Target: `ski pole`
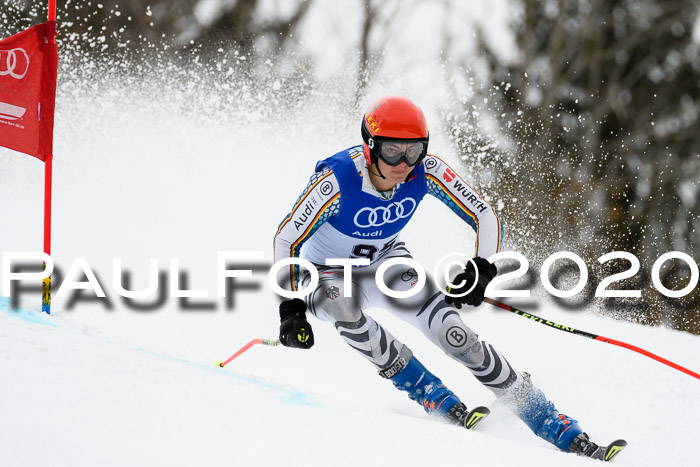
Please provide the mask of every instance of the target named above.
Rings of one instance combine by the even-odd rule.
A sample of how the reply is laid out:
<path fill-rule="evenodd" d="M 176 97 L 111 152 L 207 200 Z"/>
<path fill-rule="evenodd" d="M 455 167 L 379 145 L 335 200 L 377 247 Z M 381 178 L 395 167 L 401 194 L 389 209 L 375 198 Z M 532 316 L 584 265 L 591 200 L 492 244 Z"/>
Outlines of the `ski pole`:
<path fill-rule="evenodd" d="M 280 345 L 280 340 L 271 340 L 258 338 L 252 340 L 245 345 L 225 361 L 216 361 L 217 366 L 222 368 L 240 355 L 248 350 L 256 344 L 260 344 L 268 346 L 276 346 Z"/>
<path fill-rule="evenodd" d="M 487 297 L 483 300 L 490 304 L 505 310 L 559 330 L 618 346 L 631 350 L 658 361 L 695 378 L 700 379 L 700 374 L 636 346 L 620 341 L 573 328 L 555 323 L 525 312 L 496 300 Z"/>

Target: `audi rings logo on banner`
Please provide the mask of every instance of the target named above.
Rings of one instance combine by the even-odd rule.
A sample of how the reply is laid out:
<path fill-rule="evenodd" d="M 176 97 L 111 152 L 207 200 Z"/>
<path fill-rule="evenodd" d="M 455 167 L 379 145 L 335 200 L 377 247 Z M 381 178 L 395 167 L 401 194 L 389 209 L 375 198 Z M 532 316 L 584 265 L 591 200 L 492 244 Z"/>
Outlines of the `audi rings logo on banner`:
<path fill-rule="evenodd" d="M 27 52 L 23 49 L 19 48 L 8 50 L 0 50 L 0 76 L 8 76 L 20 80 L 28 73 L 30 61 Z"/>
<path fill-rule="evenodd" d="M 377 227 L 396 222 L 400 220 L 411 216 L 417 205 L 416 201 L 412 198 L 406 198 L 397 204 L 393 203 L 387 207 L 365 208 L 358 211 L 354 218 L 355 225 L 361 228 Z"/>

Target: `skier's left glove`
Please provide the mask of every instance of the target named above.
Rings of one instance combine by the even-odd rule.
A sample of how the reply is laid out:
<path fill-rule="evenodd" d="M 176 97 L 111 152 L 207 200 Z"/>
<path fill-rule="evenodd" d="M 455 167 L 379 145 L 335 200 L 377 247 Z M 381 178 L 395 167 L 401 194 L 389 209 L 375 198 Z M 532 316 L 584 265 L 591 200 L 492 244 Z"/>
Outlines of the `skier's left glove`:
<path fill-rule="evenodd" d="M 474 306 L 479 306 L 483 301 L 485 294 L 486 287 L 497 274 L 497 267 L 484 258 L 479 257 L 475 257 L 473 261 L 478 269 L 478 279 L 476 284 L 471 292 L 465 295 L 458 297 L 445 296 L 445 302 L 448 304 L 454 304 L 455 308 L 461 309 L 462 304 Z M 466 264 L 464 272 L 458 274 L 452 282 L 455 284 L 465 283 L 462 287 L 447 288 L 448 293 L 459 295 L 464 293 L 474 285 L 475 273 L 474 266 L 471 261 Z"/>
<path fill-rule="evenodd" d="M 306 305 L 304 301 L 300 299 L 292 299 L 281 302 L 280 307 L 280 316 L 281 322 L 279 339 L 282 345 L 289 347 L 305 349 L 311 348 L 314 344 L 314 338 L 312 329 L 305 316 L 306 309 Z"/>

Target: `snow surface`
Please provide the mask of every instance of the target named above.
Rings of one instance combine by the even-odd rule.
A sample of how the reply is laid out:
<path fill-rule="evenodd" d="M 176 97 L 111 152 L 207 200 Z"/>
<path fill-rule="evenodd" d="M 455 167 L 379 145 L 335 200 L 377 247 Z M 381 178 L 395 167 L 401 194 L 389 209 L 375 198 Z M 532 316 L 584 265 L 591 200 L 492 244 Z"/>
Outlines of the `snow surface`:
<path fill-rule="evenodd" d="M 465 370 L 387 312 L 373 310 L 373 316 L 413 349 L 416 355 L 470 406 L 488 404 L 494 412 L 474 433 L 434 420 L 375 373 L 372 366 L 345 345 L 330 326 L 313 320 L 317 345 L 309 351 L 257 346 L 223 369 L 214 366 L 254 337 L 275 338 L 278 330 L 277 299 L 266 283 L 275 229 L 307 182 L 316 160 L 358 142 L 358 117 L 345 111 L 343 81 L 306 94 L 294 94 L 288 82 L 273 79 L 255 88 L 229 78 L 164 73 L 129 81 L 88 67 L 68 69 L 65 62 L 58 94 L 55 144 L 53 257 L 64 273 L 75 258 L 85 258 L 98 276 L 111 304 L 82 301 L 72 308 L 66 299 L 54 299 L 52 316 L 41 315 L 38 300 L 23 294 L 20 311 L 11 311 L 8 299 L 0 300 L 0 466 L 249 465 L 359 466 L 488 465 L 548 466 L 591 465 L 592 461 L 561 453 L 533 435 Z M 497 348 L 521 371 L 527 371 L 561 410 L 578 419 L 595 441 L 606 442 L 623 436 L 631 445 L 615 462 L 624 466 L 700 465 L 697 455 L 700 381 L 627 350 L 563 333 L 485 305 L 461 313 L 466 323 Z M 193 311 L 171 298 L 153 311 L 136 311 L 125 304 L 112 287 L 112 258 L 121 258 L 133 277 L 134 289 L 147 286 L 149 258 L 158 258 L 162 270 L 175 257 L 188 275 L 188 287 L 216 293 L 216 253 L 220 251 L 262 251 L 266 259 L 235 293 L 233 310 L 221 298 L 192 299 L 213 309 Z M 42 244 L 42 166 L 36 159 L 0 149 L 0 248 L 4 251 L 38 251 Z M 553 321 L 641 346 L 699 372 L 700 338 L 682 332 L 642 326 L 600 317 L 591 309 L 564 311 L 543 298 L 512 302 Z M 474 236 L 438 202 L 428 198 L 403 236 L 417 259 L 429 268 L 444 254 L 455 251 L 472 253 Z M 431 150 L 454 162 L 437 123 L 431 129 Z M 410 85 L 396 78 L 396 89 L 410 91 Z"/>
<path fill-rule="evenodd" d="M 488 404 L 494 412 L 474 433 L 438 422 L 375 374 L 368 364 L 342 344 L 331 328 L 315 322 L 317 345 L 310 351 L 256 346 L 222 370 L 214 365 L 256 335 L 274 336 L 275 326 L 255 310 L 204 317 L 163 316 L 138 328 L 148 318 L 133 320 L 134 332 L 114 328 L 112 319 L 104 319 L 102 325 L 88 324 L 77 314 L 59 312 L 50 316 L 27 310 L 9 311 L 6 299 L 0 303 L 0 348 L 3 383 L 0 387 L 0 439 L 2 464 L 11 466 L 142 465 L 254 465 L 281 462 L 297 465 L 510 465 L 533 466 L 591 465 L 592 461 L 561 453 L 537 438 L 459 366 L 423 341 L 421 336 L 379 312 L 378 317 L 413 348 L 417 355 L 469 404 Z M 561 408 L 578 419 L 595 440 L 608 441 L 623 435 L 631 445 L 616 461 L 617 465 L 637 466 L 698 465 L 694 442 L 697 436 L 698 381 L 655 362 L 619 348 L 554 331 L 486 306 L 463 314 L 467 322 L 507 354 L 513 364 L 532 373 L 535 380 Z M 698 338 L 682 332 L 644 327 L 581 314 L 574 316 L 548 307 L 546 316 L 642 345 L 692 368 L 699 368 Z M 265 306 L 267 315 L 275 315 L 271 302 Z"/>

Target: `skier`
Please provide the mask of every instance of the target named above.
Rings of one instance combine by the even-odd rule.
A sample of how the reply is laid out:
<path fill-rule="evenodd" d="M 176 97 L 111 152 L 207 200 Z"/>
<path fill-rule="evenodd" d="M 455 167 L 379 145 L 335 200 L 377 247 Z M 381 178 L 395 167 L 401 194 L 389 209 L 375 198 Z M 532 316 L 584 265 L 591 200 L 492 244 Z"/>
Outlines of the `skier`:
<path fill-rule="evenodd" d="M 382 376 L 424 407 L 425 411 L 441 416 L 450 422 L 471 429 L 489 412 L 482 406 L 470 412 L 455 394 L 421 364 L 411 350 L 364 311 L 371 306 L 384 308 L 423 332 L 428 339 L 465 367 L 523 420 L 534 433 L 562 450 L 609 461 L 616 452 L 591 442 L 574 419 L 558 412 L 541 390 L 533 385 L 528 374 L 517 371 L 498 351 L 465 325 L 456 310 L 465 305 L 480 306 L 487 286 L 497 273 L 497 267 L 485 259 L 501 249 L 503 227 L 497 212 L 441 159 L 427 153 L 429 134 L 423 111 L 407 98 L 389 95 L 372 103 L 363 118 L 361 128 L 363 144 L 347 149 L 319 162 L 307 186 L 279 227 L 274 240 L 274 262 L 299 256 L 312 263 L 320 273 L 318 285 L 304 300 L 298 298 L 282 301 L 280 305 L 280 341 L 285 346 L 303 349 L 311 348 L 314 343 L 312 328 L 306 318 L 307 309 L 316 317 L 333 325 L 345 342 L 371 362 Z M 393 258 L 411 259 L 410 252 L 398 236 L 426 194 L 436 197 L 476 231 L 476 256 L 452 282 L 456 285 L 445 294 L 428 280 L 421 292 L 413 297 L 394 300 L 379 291 L 374 275 L 381 265 Z M 416 270 L 408 265 L 394 264 L 385 271 L 391 290 L 408 291 L 418 285 Z M 312 280 L 308 270 L 302 277 L 298 266 L 291 265 L 285 287 L 291 291 L 306 288 Z M 352 286 L 346 284 L 343 266 L 325 264 L 331 258 L 365 259 L 368 265 L 352 268 Z"/>

